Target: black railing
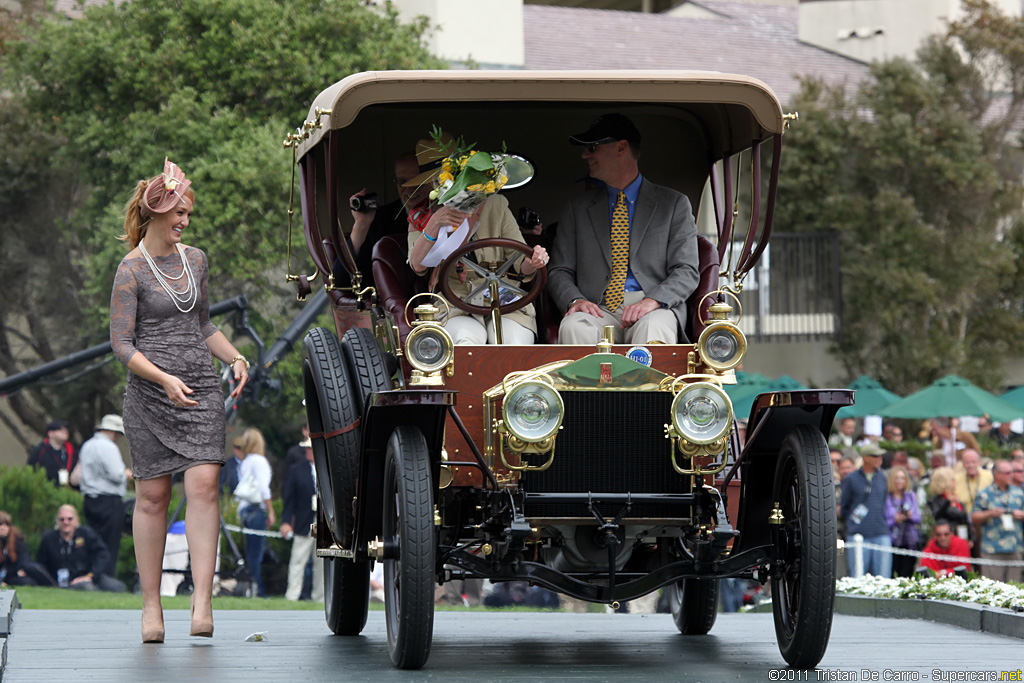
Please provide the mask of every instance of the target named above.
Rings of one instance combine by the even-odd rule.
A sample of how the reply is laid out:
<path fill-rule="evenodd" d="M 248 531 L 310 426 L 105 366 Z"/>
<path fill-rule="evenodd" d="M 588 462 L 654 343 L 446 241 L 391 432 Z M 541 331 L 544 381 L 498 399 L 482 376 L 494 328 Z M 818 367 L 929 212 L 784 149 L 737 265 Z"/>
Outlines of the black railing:
<path fill-rule="evenodd" d="M 837 233 L 785 234 L 775 233 L 758 264 L 747 276 L 740 299 L 743 307 L 743 317 L 739 324 L 749 339 L 761 341 L 841 340 L 841 282 L 839 240 Z"/>

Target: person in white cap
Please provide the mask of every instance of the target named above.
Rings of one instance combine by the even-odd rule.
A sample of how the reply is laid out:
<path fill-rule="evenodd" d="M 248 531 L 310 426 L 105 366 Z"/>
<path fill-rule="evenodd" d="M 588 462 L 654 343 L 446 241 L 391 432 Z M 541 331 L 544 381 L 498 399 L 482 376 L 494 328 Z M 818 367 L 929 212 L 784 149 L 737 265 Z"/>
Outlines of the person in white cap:
<path fill-rule="evenodd" d="M 84 513 L 87 524 L 98 534 L 109 552 L 109 558 L 103 573 L 116 577 L 116 563 L 125 522 L 125 516 L 123 499 L 126 491 L 127 480 L 132 474 L 125 466 L 120 450 L 116 444 L 124 435 L 123 419 L 117 415 L 109 414 L 104 416 L 96 428 L 94 436 L 83 444 L 80 452 L 81 472 L 81 489 L 84 499 Z"/>

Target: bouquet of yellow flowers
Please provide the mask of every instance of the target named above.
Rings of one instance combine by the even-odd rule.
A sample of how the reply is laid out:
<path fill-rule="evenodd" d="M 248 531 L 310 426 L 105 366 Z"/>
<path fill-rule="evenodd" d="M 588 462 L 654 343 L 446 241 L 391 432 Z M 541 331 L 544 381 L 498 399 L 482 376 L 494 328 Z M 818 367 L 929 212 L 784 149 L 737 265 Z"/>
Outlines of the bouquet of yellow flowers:
<path fill-rule="evenodd" d="M 442 130 L 435 125 L 430 135 L 438 145 L 444 156 L 437 179 L 438 185 L 430 194 L 430 198 L 440 204 L 467 213 L 472 213 L 491 195 L 499 191 L 509 180 L 505 169 L 506 159 L 505 154 L 483 152 L 472 149 L 472 144 L 466 145 L 462 137 L 456 140 L 446 139 Z"/>

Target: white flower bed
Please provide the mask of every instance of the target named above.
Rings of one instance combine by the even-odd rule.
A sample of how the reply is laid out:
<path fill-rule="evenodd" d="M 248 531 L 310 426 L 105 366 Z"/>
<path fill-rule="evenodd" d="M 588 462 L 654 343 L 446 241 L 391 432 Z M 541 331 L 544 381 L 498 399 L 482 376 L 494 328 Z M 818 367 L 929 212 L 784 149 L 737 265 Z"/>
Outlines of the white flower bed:
<path fill-rule="evenodd" d="M 867 575 L 860 578 L 844 577 L 837 582 L 836 592 L 882 598 L 915 599 L 940 599 L 967 602 L 1024 611 L 1024 590 L 1012 585 L 979 577 L 968 582 L 956 576 L 945 578 L 900 578 L 890 579 Z"/>

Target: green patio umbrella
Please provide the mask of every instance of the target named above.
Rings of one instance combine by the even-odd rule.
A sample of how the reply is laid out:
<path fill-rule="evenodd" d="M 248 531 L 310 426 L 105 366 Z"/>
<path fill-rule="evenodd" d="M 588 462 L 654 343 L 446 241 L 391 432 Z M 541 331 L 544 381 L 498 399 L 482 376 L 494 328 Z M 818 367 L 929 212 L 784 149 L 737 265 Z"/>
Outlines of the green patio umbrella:
<path fill-rule="evenodd" d="M 773 381 L 770 378 L 760 373 L 753 373 L 749 374 L 742 371 L 737 372 L 737 384 L 725 385 L 723 387 L 730 399 L 734 400 L 752 392 L 759 393 Z"/>
<path fill-rule="evenodd" d="M 754 373 L 745 376 L 742 381 L 738 378 L 736 385 L 727 385 L 723 387 L 733 404 L 734 414 L 738 419 L 747 419 L 753 399 L 757 395 L 766 391 L 772 380 L 768 377 L 760 373 Z"/>
<path fill-rule="evenodd" d="M 770 391 L 803 390 L 808 388 L 787 374 L 786 374 L 771 382 L 768 389 Z"/>
<path fill-rule="evenodd" d="M 885 389 L 877 380 L 862 374 L 847 387 L 856 391 L 855 400 L 855 405 L 842 408 L 837 413 L 837 419 L 849 417 L 857 418 L 872 415 L 879 415 L 883 409 L 901 399 L 898 395 Z"/>
<path fill-rule="evenodd" d="M 880 412 L 883 417 L 920 419 L 949 416 L 976 416 L 987 415 L 992 419 L 999 422 L 1016 419 L 1024 415 L 1024 410 L 974 385 L 964 378 L 954 375 L 947 375 L 925 388 L 890 405 Z"/>
<path fill-rule="evenodd" d="M 769 381 L 766 385 L 749 386 L 749 391 L 732 398 L 734 413 L 737 419 L 748 419 L 750 411 L 754 401 L 759 394 L 774 391 L 785 391 L 806 389 L 806 387 L 786 374 L 777 379 Z"/>
<path fill-rule="evenodd" d="M 1024 409 L 1024 385 L 1023 385 L 1005 393 L 1000 396 L 1001 399 L 1019 408 Z"/>

